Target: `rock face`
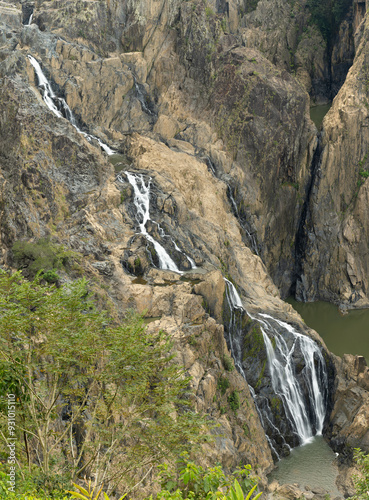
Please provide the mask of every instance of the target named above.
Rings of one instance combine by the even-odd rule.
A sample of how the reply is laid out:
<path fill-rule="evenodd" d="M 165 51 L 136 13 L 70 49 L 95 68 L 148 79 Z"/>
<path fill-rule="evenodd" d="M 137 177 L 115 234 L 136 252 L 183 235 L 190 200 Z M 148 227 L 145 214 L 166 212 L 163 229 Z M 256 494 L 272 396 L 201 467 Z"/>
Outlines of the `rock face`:
<path fill-rule="evenodd" d="M 366 73 L 367 61 L 367 26 L 365 21 L 362 37 L 357 49 L 357 53 L 354 64 L 350 70 L 345 83 L 335 99 L 331 109 L 325 118 L 321 142 L 321 153 L 316 169 L 303 241 L 305 246 L 301 279 L 297 287 L 298 295 L 306 300 L 322 299 L 344 304 L 350 307 L 366 307 L 368 303 L 368 261 L 367 257 L 368 217 L 366 206 L 368 195 L 368 185 L 366 181 L 368 174 L 368 161 L 367 154 L 369 138 L 366 125 L 368 121 Z"/>
<path fill-rule="evenodd" d="M 184 3 L 167 0 L 160 10 L 156 2 L 126 3 L 113 6 L 96 2 L 63 4 L 63 8 L 57 8 L 49 2 L 40 2 L 35 9 L 34 25 L 21 32 L 21 44 L 32 48 L 32 54 L 42 61 L 44 70 L 65 97 L 81 125 L 100 135 L 105 133 L 113 140 L 123 140 L 126 134 L 134 131 L 154 134 L 166 140 L 176 137 L 192 144 L 195 153 L 210 161 L 217 176 L 227 183 L 243 224 L 245 241 L 259 253 L 283 295 L 287 294 L 293 279 L 294 241 L 309 176 L 309 166 L 315 144 L 314 129 L 307 115 L 309 100 L 308 96 L 288 73 L 272 64 L 258 51 L 244 48 L 238 24 L 225 17 L 224 22 L 229 23 L 234 33 L 227 34 L 220 18 L 210 6 L 206 8 L 201 2 Z M 113 38 L 118 44 L 106 51 Z M 50 34 L 64 34 L 64 41 Z M 95 33 L 91 33 L 91 25 L 99 26 Z M 122 53 L 122 48 L 134 51 Z"/>
<path fill-rule="evenodd" d="M 192 377 L 194 405 L 220 423 L 215 446 L 206 448 L 204 463 L 221 462 L 228 470 L 248 461 L 263 474 L 272 467 L 272 456 L 246 381 L 233 366 L 223 335 L 226 310 L 224 275 L 234 282 L 250 315 L 265 312 L 296 327 L 300 331 L 316 339 L 325 354 L 333 387 L 334 368 L 320 338 L 305 327 L 297 314 L 278 297 L 288 294 L 300 270 L 296 292 L 305 299 L 324 298 L 353 305 L 367 305 L 367 167 L 366 104 L 367 31 L 364 21 L 358 28 L 356 60 L 326 119 L 318 150 L 315 128 L 308 115 L 310 96 L 317 102 L 326 101 L 333 80 L 338 88 L 352 53 L 351 23 L 358 22 L 345 19 L 331 56 L 335 76 L 332 80 L 324 42 L 316 28 L 311 25 L 303 2 L 292 5 L 284 0 L 261 0 L 251 5 L 238 1 L 183 2 L 179 0 L 39 1 L 34 3 L 0 2 L 0 186 L 0 265 L 14 266 L 13 242 L 48 237 L 78 254 L 80 263 L 62 278 L 67 281 L 86 273 L 99 300 L 118 315 L 133 306 L 151 321 L 149 328 L 164 328 L 173 335 L 177 356 Z M 337 386 L 331 437 L 343 443 L 366 445 L 364 402 L 367 389 L 366 370 L 357 371 L 352 383 L 361 387 L 354 413 L 347 414 L 338 407 L 346 404 L 346 361 L 334 365 L 344 379 Z M 67 119 L 57 117 L 45 106 L 37 77 L 27 55 L 37 58 L 56 95 L 65 98 L 80 129 L 95 135 L 117 151 L 115 170 L 95 140 L 87 141 Z M 256 350 L 252 330 L 255 325 L 245 320 L 243 369 L 273 404 L 264 346 Z M 136 175 L 150 192 L 149 218 L 143 234 L 134 191 L 127 172 Z M 160 269 L 160 259 L 153 239 L 164 248 L 181 273 Z M 278 401 L 274 401 L 273 421 L 283 420 L 283 412 Z M 284 428 L 289 444 L 297 440 Z M 22 26 L 29 17 L 33 8 L 32 25 Z M 302 372 L 301 356 L 295 359 Z"/>
<path fill-rule="evenodd" d="M 360 447 L 365 452 L 369 453 L 369 424 L 368 420 L 369 398 L 369 370 L 365 358 L 359 356 L 345 355 L 342 360 L 338 358 L 336 359 L 337 371 L 338 375 L 336 379 L 335 396 L 334 405 L 331 418 L 330 431 L 332 437 L 331 442 L 332 446 L 338 451 L 346 455 L 350 453 L 352 448 Z"/>

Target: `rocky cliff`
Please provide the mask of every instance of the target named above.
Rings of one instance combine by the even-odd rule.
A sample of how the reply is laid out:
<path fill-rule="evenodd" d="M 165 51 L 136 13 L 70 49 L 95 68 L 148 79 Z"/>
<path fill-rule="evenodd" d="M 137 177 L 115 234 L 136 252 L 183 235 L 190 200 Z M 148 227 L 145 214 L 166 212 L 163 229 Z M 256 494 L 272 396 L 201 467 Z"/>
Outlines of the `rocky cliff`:
<path fill-rule="evenodd" d="M 335 370 L 348 379 L 346 365 L 339 360 L 331 360 L 320 338 L 304 326 L 298 315 L 279 298 L 294 288 L 302 299 L 322 298 L 351 305 L 368 305 L 367 291 L 366 140 L 367 101 L 366 66 L 367 27 L 357 7 L 347 13 L 329 53 L 324 38 L 313 24 L 304 2 L 291 3 L 283 0 L 184 2 L 178 0 L 43 1 L 29 2 L 0 2 L 0 63 L 1 266 L 16 266 L 12 248 L 15 241 L 49 238 L 76 252 L 78 264 L 61 277 L 67 281 L 84 272 L 102 303 L 122 312 L 134 306 L 150 320 L 149 328 L 162 328 L 172 333 L 179 358 L 193 378 L 195 405 L 221 424 L 215 446 L 206 450 L 208 464 L 219 460 L 227 469 L 248 461 L 263 474 L 272 468 L 272 455 L 246 381 L 225 359 L 230 356 L 224 338 L 225 276 L 235 283 L 249 314 L 264 312 L 287 322 L 318 341 L 328 363 L 332 397 L 330 407 L 345 400 L 341 383 L 333 396 Z M 161 270 L 158 254 L 148 238 L 140 234 L 134 202 L 135 193 L 126 171 L 141 175 L 151 192 L 147 233 L 164 247 L 182 274 Z M 44 105 L 37 76 L 27 55 L 36 58 L 58 97 L 63 97 L 74 114 L 77 128 L 96 137 L 89 142 L 67 119 L 57 117 Z M 355 412 L 335 412 L 329 429 L 337 444 L 368 446 L 366 433 L 352 441 L 352 422 L 369 395 L 364 382 Z M 320 138 L 308 115 L 310 100 L 325 103 L 340 86 L 353 56 L 352 26 L 357 26 L 355 61 L 324 122 Z M 265 388 L 269 384 L 265 348 L 256 361 Z M 111 156 L 116 168 L 100 150 L 97 137 L 120 154 Z M 229 395 L 235 391 L 241 396 L 241 406 L 235 413 L 229 406 Z M 226 378 L 230 385 L 224 390 L 221 382 Z"/>
<path fill-rule="evenodd" d="M 368 225 L 366 204 L 368 185 L 366 181 L 368 174 L 368 137 L 366 124 L 368 120 L 366 70 L 368 27 L 365 19 L 356 38 L 357 48 L 356 58 L 343 86 L 333 102 L 333 106 L 325 118 L 321 141 L 321 153 L 317 161 L 304 238 L 303 272 L 298 287 L 298 294 L 306 300 L 319 298 L 345 304 L 349 307 L 360 307 L 368 305 L 368 290 L 367 277 L 368 273 L 367 244 Z"/>

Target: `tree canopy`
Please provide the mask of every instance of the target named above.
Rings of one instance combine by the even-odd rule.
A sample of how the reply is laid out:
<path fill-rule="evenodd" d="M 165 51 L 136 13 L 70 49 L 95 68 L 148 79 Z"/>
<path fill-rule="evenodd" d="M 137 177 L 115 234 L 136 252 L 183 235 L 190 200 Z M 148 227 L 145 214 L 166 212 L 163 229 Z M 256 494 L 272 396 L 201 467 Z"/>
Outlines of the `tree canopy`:
<path fill-rule="evenodd" d="M 128 491 L 165 457 L 178 455 L 203 439 L 204 419 L 193 411 L 189 403 L 188 382 L 184 370 L 175 363 L 171 351 L 172 345 L 167 334 L 161 331 L 152 333 L 147 330 L 141 317 L 130 312 L 121 324 L 114 323 L 106 313 L 98 311 L 88 294 L 88 283 L 84 279 L 59 287 L 44 283 L 38 275 L 32 282 L 24 279 L 20 273 L 10 274 L 0 270 L 0 413 L 1 459 L 6 460 L 9 453 L 8 405 L 7 394 L 14 394 L 16 398 L 16 460 L 21 476 L 34 467 L 47 479 L 54 475 L 76 481 L 80 477 L 90 477 L 107 491 Z"/>
<path fill-rule="evenodd" d="M 317 25 L 323 36 L 328 43 L 331 44 L 332 39 L 337 33 L 340 25 L 352 4 L 352 0 L 307 0 L 307 5 L 311 13 L 311 19 L 313 23 Z"/>

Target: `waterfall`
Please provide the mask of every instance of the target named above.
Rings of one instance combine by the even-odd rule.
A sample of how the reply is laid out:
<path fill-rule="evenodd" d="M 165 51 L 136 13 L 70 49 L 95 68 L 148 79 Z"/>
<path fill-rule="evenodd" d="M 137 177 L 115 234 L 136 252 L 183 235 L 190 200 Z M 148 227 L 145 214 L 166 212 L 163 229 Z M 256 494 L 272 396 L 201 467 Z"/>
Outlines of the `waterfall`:
<path fill-rule="evenodd" d="M 75 118 L 70 108 L 64 99 L 56 96 L 49 82 L 43 72 L 40 65 L 36 59 L 30 55 L 27 56 L 34 69 L 38 79 L 38 85 L 42 92 L 43 99 L 48 108 L 59 118 L 66 118 L 74 127 L 82 135 L 90 142 L 93 140 L 97 141 L 100 147 L 109 155 L 115 154 L 116 152 L 98 138 L 81 130 L 77 125 Z"/>
<path fill-rule="evenodd" d="M 228 279 L 224 278 L 227 285 L 226 288 L 226 298 L 230 306 L 229 337 L 229 345 L 232 357 L 238 370 L 245 379 L 247 379 L 242 366 L 242 336 L 238 334 L 242 329 L 242 314 L 236 314 L 244 311 L 242 302 L 233 284 Z"/>
<path fill-rule="evenodd" d="M 137 96 L 138 99 L 141 105 L 142 111 L 152 116 L 154 116 L 154 112 L 150 109 L 147 103 L 147 101 L 143 91 L 140 85 L 135 81 L 135 88 Z"/>
<path fill-rule="evenodd" d="M 136 210 L 136 218 L 140 228 L 141 233 L 145 236 L 148 241 L 152 243 L 159 259 L 159 268 L 166 270 L 170 270 L 182 274 L 173 260 L 162 245 L 153 238 L 148 232 L 146 228 L 146 225 L 148 221 L 154 222 L 157 226 L 161 237 L 168 237 L 158 223 L 155 222 L 150 219 L 150 188 L 152 179 L 150 176 L 146 185 L 143 175 L 141 175 L 125 172 L 128 180 L 134 190 L 134 203 Z M 195 262 L 180 249 L 171 237 L 169 237 L 177 251 L 185 255 L 191 265 L 191 268 L 196 268 Z M 118 175 L 117 180 L 123 183 L 123 179 Z"/>
<path fill-rule="evenodd" d="M 328 389 L 328 378 L 324 359 L 320 350 L 315 342 L 310 338 L 297 332 L 291 325 L 265 314 L 260 314 L 264 321 L 260 320 L 263 325 L 262 329 L 265 337 L 268 355 L 268 360 L 272 376 L 273 387 L 276 392 L 286 399 L 286 406 L 289 410 L 299 435 L 304 443 L 309 441 L 313 435 L 313 427 L 318 435 L 322 434 L 325 416 L 325 402 Z M 306 405 L 302 398 L 301 390 L 294 373 L 293 356 L 296 349 L 301 350 L 305 363 L 303 374 L 304 382 L 308 389 L 309 403 L 313 409 L 313 418 L 312 426 L 306 411 Z M 290 349 L 284 339 L 272 326 L 273 321 L 292 334 L 294 340 Z M 264 328 L 275 333 L 276 348 L 274 349 Z"/>
<path fill-rule="evenodd" d="M 231 205 L 232 211 L 237 218 L 239 222 L 247 237 L 250 246 L 254 253 L 259 256 L 259 254 L 257 246 L 257 242 L 255 236 L 247 229 L 245 221 L 243 221 L 239 213 L 230 185 L 226 182 L 227 188 L 227 196 Z"/>
<path fill-rule="evenodd" d="M 27 24 L 25 25 L 30 26 L 31 25 L 33 17 L 33 12 L 32 12 L 29 19 Z"/>
<path fill-rule="evenodd" d="M 282 403 L 288 426 L 291 432 L 298 437 L 298 444 L 306 444 L 317 434 L 322 434 L 323 427 L 326 411 L 326 403 L 328 395 L 328 377 L 324 358 L 317 344 L 310 338 L 297 332 L 292 326 L 269 315 L 261 313 L 256 316 L 250 315 L 243 307 L 241 299 L 235 287 L 230 281 L 225 279 L 226 285 L 226 297 L 230 311 L 229 323 L 226 327 L 229 346 L 237 368 L 247 381 L 247 376 L 242 359 L 242 345 L 244 334 L 242 327 L 242 315 L 246 314 L 260 326 L 265 346 L 267 360 L 273 392 Z M 272 436 L 268 436 L 268 441 L 274 454 L 279 458 L 275 441 L 273 434 L 283 438 L 282 433 L 272 420 L 273 413 L 270 407 L 268 399 L 263 390 L 259 395 L 256 386 L 252 388 L 249 384 L 251 393 L 254 398 L 261 422 L 265 430 L 269 429 Z M 283 440 L 280 446 L 289 448 L 288 444 Z M 297 359 L 301 365 L 298 370 L 296 366 Z"/>

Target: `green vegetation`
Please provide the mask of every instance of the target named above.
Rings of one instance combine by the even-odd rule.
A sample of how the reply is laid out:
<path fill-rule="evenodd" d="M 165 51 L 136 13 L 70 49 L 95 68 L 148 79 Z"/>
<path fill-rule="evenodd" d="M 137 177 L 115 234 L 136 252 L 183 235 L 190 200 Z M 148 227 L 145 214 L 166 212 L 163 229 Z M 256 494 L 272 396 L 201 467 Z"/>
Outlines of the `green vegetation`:
<path fill-rule="evenodd" d="M 282 408 L 282 402 L 280 398 L 278 397 L 273 397 L 270 402 L 270 405 L 272 410 L 275 414 L 280 412 Z"/>
<path fill-rule="evenodd" d="M 358 190 L 355 192 L 354 197 L 355 199 L 358 195 L 358 191 L 365 181 L 369 176 L 369 172 L 365 170 L 362 168 L 360 168 L 359 173 L 359 177 L 357 181 L 357 186 Z M 360 165 L 360 162 L 359 163 Z"/>
<path fill-rule="evenodd" d="M 228 403 L 230 407 L 233 411 L 237 411 L 240 407 L 241 401 L 240 403 L 240 398 L 239 394 L 237 390 L 235 390 L 231 392 L 231 393 L 228 397 Z"/>
<path fill-rule="evenodd" d="M 215 14 L 212 8 L 208 6 L 208 7 L 205 8 L 205 13 L 207 18 L 212 17 L 215 15 Z"/>
<path fill-rule="evenodd" d="M 148 472 L 165 457 L 175 457 L 203 440 L 205 420 L 192 410 L 188 396 L 189 378 L 184 376 L 184 370 L 174 363 L 169 336 L 165 332 L 148 333 L 141 318 L 131 313 L 118 325 L 105 313 L 97 310 L 88 293 L 88 283 L 83 279 L 59 288 L 42 282 L 39 275 L 31 282 L 24 279 L 19 272 L 12 275 L 0 271 L 0 462 L 7 462 L 9 456 L 9 430 L 7 424 L 8 394 L 13 394 L 16 402 L 15 436 L 18 478 L 17 487 L 28 481 L 28 493 L 58 498 L 71 482 L 93 474 L 98 487 L 103 486 L 108 495 L 113 491 L 129 492 L 138 483 L 143 472 Z M 11 465 L 7 463 L 3 472 L 9 474 Z"/>
<path fill-rule="evenodd" d="M 360 475 L 355 475 L 352 477 L 355 487 L 355 495 L 348 500 L 367 500 L 369 497 L 368 490 L 369 492 L 369 454 L 366 454 L 359 449 L 355 449 L 354 454 L 354 458 L 358 466 Z"/>
<path fill-rule="evenodd" d="M 233 371 L 234 367 L 232 360 L 229 356 L 225 354 L 222 359 L 223 365 L 225 369 L 225 370 L 230 372 Z"/>
<path fill-rule="evenodd" d="M 264 374 L 266 366 L 266 359 L 264 359 L 262 367 L 256 384 L 256 388 L 259 388 L 261 386 L 264 376 Z"/>
<path fill-rule="evenodd" d="M 230 382 L 229 381 L 226 377 L 222 377 L 222 376 L 218 379 L 217 386 L 219 390 L 220 390 L 222 395 L 224 395 L 226 391 L 230 386 Z"/>
<path fill-rule="evenodd" d="M 296 183 L 291 182 L 287 181 L 286 182 L 282 182 L 281 186 L 287 186 L 292 187 L 297 191 L 299 191 L 299 183 L 296 182 Z"/>
<path fill-rule="evenodd" d="M 205 469 L 191 461 L 184 460 L 188 457 L 185 454 L 182 459 L 177 462 L 177 470 L 174 474 L 166 464 L 159 466 L 160 469 L 161 489 L 156 498 L 159 500 L 163 499 L 170 500 L 182 500 L 187 499 L 200 500 L 204 499 L 211 500 L 219 499 L 226 500 L 244 500 L 246 493 L 247 495 L 246 500 L 250 499 L 256 490 L 258 478 L 251 475 L 251 466 L 247 465 L 242 468 L 237 468 L 235 472 L 230 476 L 226 476 L 220 466 Z M 260 497 L 261 493 L 257 493 L 253 498 L 255 500 Z M 151 495 L 149 500 L 153 500 Z"/>
<path fill-rule="evenodd" d="M 46 237 L 35 242 L 21 241 L 16 241 L 12 248 L 13 258 L 18 269 L 25 269 L 30 278 L 34 278 L 38 272 L 44 271 L 43 278 L 50 283 L 54 283 L 58 281 L 59 277 L 56 270 L 64 268 L 68 265 L 71 259 L 76 257 L 75 253 L 71 251 L 66 251 L 63 246 L 52 242 Z"/>
<path fill-rule="evenodd" d="M 244 347 L 247 351 L 244 358 L 252 357 L 256 357 L 258 353 L 264 349 L 265 347 L 263 335 L 260 328 L 259 324 L 254 324 L 250 332 L 245 336 L 244 341 Z"/>
<path fill-rule="evenodd" d="M 341 23 L 352 4 L 351 0 L 308 0 L 307 5 L 311 14 L 311 21 L 318 27 L 326 41 L 331 44 L 333 38 L 336 34 Z"/>
<path fill-rule="evenodd" d="M 249 427 L 247 423 L 244 423 L 242 427 L 244 431 L 244 433 L 246 437 L 250 437 L 250 431 Z"/>

